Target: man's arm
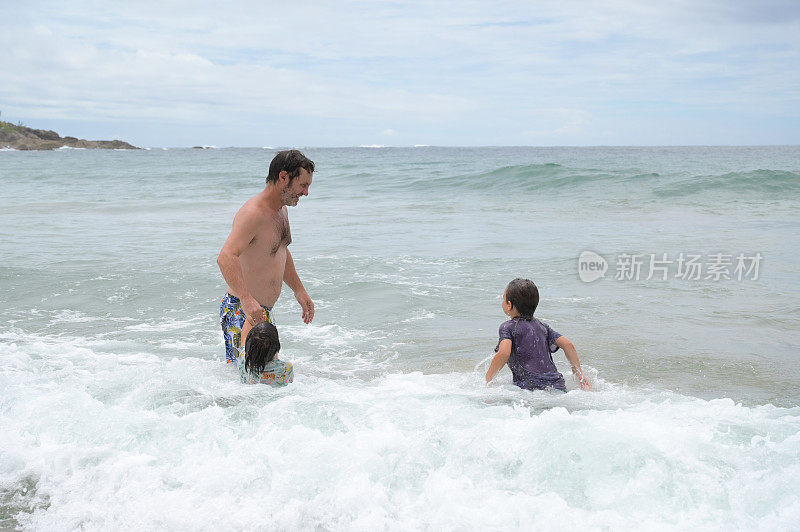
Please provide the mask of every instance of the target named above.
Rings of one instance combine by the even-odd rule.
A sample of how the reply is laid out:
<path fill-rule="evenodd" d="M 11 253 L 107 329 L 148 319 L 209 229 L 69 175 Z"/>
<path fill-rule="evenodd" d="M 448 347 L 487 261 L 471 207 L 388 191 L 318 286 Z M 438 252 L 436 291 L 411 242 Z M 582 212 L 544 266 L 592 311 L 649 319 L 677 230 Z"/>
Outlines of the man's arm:
<path fill-rule="evenodd" d="M 304 287 L 296 271 L 291 253 L 287 248 L 283 280 L 293 291 L 296 299 L 302 308 L 302 313 L 303 321 L 307 324 L 312 322 L 314 315 L 314 304 Z"/>
<path fill-rule="evenodd" d="M 487 384 L 491 381 L 498 372 L 507 362 L 511 353 L 512 341 L 509 339 L 504 339 L 500 341 L 498 350 L 491 363 L 485 377 Z"/>
<path fill-rule="evenodd" d="M 573 374 L 575 374 L 578 379 L 579 385 L 582 390 L 589 390 L 591 386 L 588 380 L 583 373 L 575 347 L 569 339 L 563 336 L 558 337 L 554 343 L 563 350 L 567 359 L 571 365 Z"/>
<path fill-rule="evenodd" d="M 253 324 L 266 320 L 266 315 L 263 309 L 251 294 L 244 283 L 240 261 L 239 257 L 252 241 L 257 232 L 259 213 L 245 204 L 234 218 L 233 227 L 219 254 L 217 261 L 221 272 L 228 285 L 240 300 L 242 309 L 247 317 Z"/>
<path fill-rule="evenodd" d="M 245 320 L 245 321 L 241 329 L 240 336 L 240 342 L 239 349 L 242 350 L 246 345 L 247 336 L 248 336 L 254 325 L 253 326 L 252 320 Z"/>

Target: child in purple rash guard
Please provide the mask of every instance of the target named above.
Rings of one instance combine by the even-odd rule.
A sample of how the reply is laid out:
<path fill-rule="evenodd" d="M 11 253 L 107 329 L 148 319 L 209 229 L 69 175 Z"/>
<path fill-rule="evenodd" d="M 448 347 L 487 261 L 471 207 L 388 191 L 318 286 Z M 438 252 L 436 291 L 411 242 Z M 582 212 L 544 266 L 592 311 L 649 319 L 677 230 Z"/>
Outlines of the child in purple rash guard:
<path fill-rule="evenodd" d="M 498 347 L 485 377 L 487 384 L 491 381 L 504 364 L 508 364 L 512 372 L 514 384 L 522 388 L 532 390 L 552 387 L 566 392 L 564 378 L 557 369 L 552 359 L 552 354 L 560 348 L 564 350 L 565 354 L 579 383 L 581 389 L 588 390 L 591 386 L 582 371 L 576 351 L 572 343 L 565 337 L 556 332 L 547 325 L 532 316 L 539 302 L 538 288 L 531 280 L 518 278 L 510 282 L 504 293 L 501 306 L 504 312 L 510 319 L 500 326 Z"/>

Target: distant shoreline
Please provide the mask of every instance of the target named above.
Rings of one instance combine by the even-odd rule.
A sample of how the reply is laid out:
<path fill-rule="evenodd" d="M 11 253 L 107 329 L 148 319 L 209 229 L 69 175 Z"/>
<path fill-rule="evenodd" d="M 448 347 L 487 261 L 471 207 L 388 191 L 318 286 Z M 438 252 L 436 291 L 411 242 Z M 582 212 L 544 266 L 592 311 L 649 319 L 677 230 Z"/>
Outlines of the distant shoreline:
<path fill-rule="evenodd" d="M 121 140 L 86 140 L 68 136 L 62 137 L 56 132 L 49 130 L 32 129 L 20 124 L 15 125 L 11 123 L 0 121 L 0 149 L 8 149 L 28 151 L 33 150 L 53 150 L 65 147 L 91 149 L 115 149 L 138 150 L 139 148 Z"/>

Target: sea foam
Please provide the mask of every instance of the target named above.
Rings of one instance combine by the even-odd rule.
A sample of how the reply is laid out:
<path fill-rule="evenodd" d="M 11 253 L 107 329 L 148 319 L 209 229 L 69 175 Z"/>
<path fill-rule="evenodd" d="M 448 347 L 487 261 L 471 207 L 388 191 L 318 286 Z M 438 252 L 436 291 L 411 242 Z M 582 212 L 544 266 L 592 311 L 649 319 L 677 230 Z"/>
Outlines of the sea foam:
<path fill-rule="evenodd" d="M 535 522 L 542 529 L 580 528 L 791 528 L 800 514 L 796 493 L 800 488 L 800 408 L 746 407 L 727 399 L 707 401 L 666 392 L 616 386 L 593 377 L 597 391 L 560 393 L 519 391 L 504 377 L 498 385 L 486 388 L 475 374 L 382 373 L 371 378 L 335 380 L 314 376 L 320 369 L 311 358 L 295 361 L 296 381 L 284 389 L 239 385 L 230 368 L 217 361 L 192 358 L 165 360 L 143 353 L 119 357 L 69 343 L 20 340 L 3 346 L 0 379 L 3 391 L 0 480 L 17 523 L 32 529 L 185 528 L 261 528 L 278 522 L 290 528 L 487 529 L 525 528 Z"/>

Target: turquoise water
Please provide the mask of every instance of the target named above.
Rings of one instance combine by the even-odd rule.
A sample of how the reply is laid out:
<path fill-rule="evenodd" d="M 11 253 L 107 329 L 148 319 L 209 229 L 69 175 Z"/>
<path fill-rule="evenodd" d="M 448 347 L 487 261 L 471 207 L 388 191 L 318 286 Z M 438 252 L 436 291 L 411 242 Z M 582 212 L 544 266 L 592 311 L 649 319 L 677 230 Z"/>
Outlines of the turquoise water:
<path fill-rule="evenodd" d="M 282 390 L 242 385 L 225 363 L 217 315 L 225 285 L 214 261 L 239 206 L 262 187 L 273 149 L 0 152 L 3 209 L 0 213 L 0 391 L 0 524 L 28 529 L 190 528 L 195 529 L 426 529 L 720 528 L 793 529 L 800 514 L 800 397 L 795 377 L 800 371 L 800 290 L 796 285 L 800 254 L 800 148 L 447 148 L 305 149 L 318 165 L 310 195 L 290 210 L 295 264 L 318 309 L 313 325 L 306 326 L 288 288 L 275 308 L 285 358 L 295 363 L 296 383 Z M 566 395 L 518 390 L 505 369 L 494 387 L 481 383 L 503 317 L 498 298 L 507 282 L 518 275 L 535 279 L 543 296 L 537 315 L 574 342 L 595 389 L 582 393 L 568 376 Z M 758 278 L 688 280 L 679 277 L 615 280 L 619 254 L 664 255 L 762 255 Z M 578 257 L 585 250 L 600 254 L 608 263 L 607 277 L 587 284 L 579 278 Z M 568 374 L 566 361 L 559 352 L 555 363 Z"/>

